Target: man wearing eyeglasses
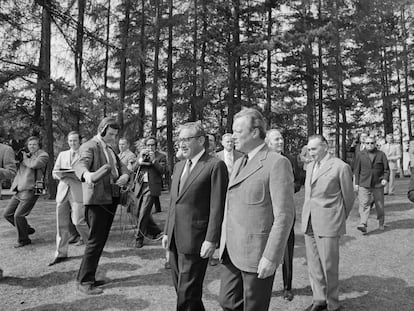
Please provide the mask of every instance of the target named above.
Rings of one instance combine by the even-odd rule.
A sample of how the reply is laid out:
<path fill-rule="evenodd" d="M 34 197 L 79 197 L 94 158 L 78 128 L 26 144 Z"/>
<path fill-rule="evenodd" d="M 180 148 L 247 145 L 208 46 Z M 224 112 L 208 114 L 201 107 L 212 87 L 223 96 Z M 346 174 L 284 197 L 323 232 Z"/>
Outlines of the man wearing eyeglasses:
<path fill-rule="evenodd" d="M 165 154 L 158 151 L 157 148 L 157 140 L 155 137 L 151 136 L 144 141 L 145 147 L 141 151 L 137 163 L 141 175 L 135 187 L 134 191 L 138 199 L 137 201 L 139 205 L 138 212 L 138 225 L 139 231 L 136 238 L 136 248 L 142 248 L 144 244 L 144 237 L 155 239 L 161 238 L 162 231 L 154 221 L 151 214 L 152 207 L 155 203 L 157 211 L 161 211 L 159 198 L 162 188 L 162 175 L 165 173 L 167 160 Z"/>
<path fill-rule="evenodd" d="M 179 146 L 184 159 L 176 164 L 174 168 L 170 193 L 171 199 L 162 242 L 164 248 L 170 251 L 169 257 L 173 282 L 177 295 L 177 311 L 205 311 L 202 301 L 202 286 L 209 258 L 213 255 L 220 238 L 221 225 L 223 217 L 228 177 L 228 173 L 225 163 L 217 158 L 208 154 L 204 146 L 206 136 L 201 123 L 191 122 L 183 125 L 180 130 L 179 137 Z"/>
<path fill-rule="evenodd" d="M 374 137 L 371 136 L 366 138 L 365 145 L 365 150 L 361 151 L 357 157 L 354 170 L 355 180 L 355 190 L 358 191 L 359 203 L 360 224 L 356 228 L 365 234 L 367 231 L 367 224 L 370 211 L 370 205 L 374 200 L 377 213 L 377 217 L 379 222 L 379 230 L 384 230 L 384 187 L 388 183 L 390 172 L 387 158 L 384 153 L 376 148 L 376 141 Z"/>

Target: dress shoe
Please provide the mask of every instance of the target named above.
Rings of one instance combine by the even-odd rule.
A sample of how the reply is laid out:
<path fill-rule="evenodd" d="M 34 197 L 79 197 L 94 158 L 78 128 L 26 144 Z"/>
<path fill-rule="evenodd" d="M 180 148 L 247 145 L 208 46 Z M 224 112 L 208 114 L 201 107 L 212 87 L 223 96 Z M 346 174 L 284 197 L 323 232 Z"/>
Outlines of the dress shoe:
<path fill-rule="evenodd" d="M 385 230 L 385 226 L 382 224 L 380 224 L 378 228 L 378 230 L 383 231 Z"/>
<path fill-rule="evenodd" d="M 49 263 L 48 266 L 52 266 L 56 264 L 58 264 L 67 260 L 67 257 L 55 257 L 57 258 L 53 258 L 55 259 Z"/>
<path fill-rule="evenodd" d="M 292 301 L 294 297 L 294 296 L 291 290 L 284 290 L 283 297 L 285 300 Z"/>
<path fill-rule="evenodd" d="M 171 269 L 171 266 L 169 262 L 167 260 L 164 265 L 164 268 L 167 270 Z"/>
<path fill-rule="evenodd" d="M 20 248 L 25 246 L 31 244 L 31 240 L 30 239 L 25 241 L 19 242 L 13 246 L 15 247 L 13 248 Z"/>
<path fill-rule="evenodd" d="M 141 239 L 137 239 L 135 243 L 135 248 L 142 248 L 144 244 L 143 245 L 143 240 Z"/>
<path fill-rule="evenodd" d="M 78 284 L 77 286 L 77 290 L 82 293 L 88 295 L 98 295 L 103 293 L 103 290 L 94 286 L 93 284 L 87 284 L 81 285 L 83 284 Z"/>
<path fill-rule="evenodd" d="M 367 231 L 367 225 L 365 224 L 359 224 L 357 227 L 357 229 L 363 233 L 366 233 Z"/>
<path fill-rule="evenodd" d="M 28 230 L 28 235 L 31 235 L 35 233 L 35 229 L 31 227 L 29 227 Z"/>
<path fill-rule="evenodd" d="M 209 265 L 212 266 L 217 266 L 219 264 L 219 260 L 216 258 L 211 257 L 209 261 Z"/>
<path fill-rule="evenodd" d="M 304 310 L 307 311 L 327 311 L 327 305 L 326 303 L 324 304 L 313 304 L 309 306 L 309 307 Z"/>
<path fill-rule="evenodd" d="M 94 287 L 97 287 L 102 286 L 108 283 L 107 281 L 102 279 L 103 280 L 95 280 L 95 282 L 93 284 Z"/>
<path fill-rule="evenodd" d="M 73 236 L 69 239 L 68 243 L 71 244 L 77 243 L 80 239 L 80 236 Z"/>

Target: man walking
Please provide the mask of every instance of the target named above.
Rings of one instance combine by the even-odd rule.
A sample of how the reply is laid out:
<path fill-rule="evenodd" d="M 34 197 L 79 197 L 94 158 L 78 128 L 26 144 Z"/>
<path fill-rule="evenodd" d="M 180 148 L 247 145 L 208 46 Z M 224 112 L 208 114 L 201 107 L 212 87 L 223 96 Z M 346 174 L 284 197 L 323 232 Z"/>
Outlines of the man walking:
<path fill-rule="evenodd" d="M 393 135 L 394 134 L 390 133 L 386 135 L 386 143 L 382 145 L 380 149 L 385 155 L 388 161 L 389 173 L 389 182 L 385 184 L 384 189 L 384 195 L 394 195 L 395 185 L 395 176 L 397 171 L 399 167 L 398 162 L 401 158 L 401 147 L 399 144 L 395 144 L 394 141 Z"/>
<path fill-rule="evenodd" d="M 357 228 L 359 230 L 363 233 L 367 233 L 368 216 L 369 218 L 371 202 L 375 202 L 376 211 L 379 224 L 379 230 L 384 230 L 384 223 L 385 219 L 384 212 L 384 188 L 387 184 L 390 175 L 390 171 L 386 155 L 381 151 L 377 150 L 376 145 L 375 137 L 367 137 L 365 150 L 360 153 L 356 162 L 354 171 L 355 179 L 355 190 L 358 191 L 359 205 L 360 223 Z"/>
<path fill-rule="evenodd" d="M 224 162 L 208 154 L 204 147 L 206 136 L 200 123 L 186 123 L 181 127 L 178 139 L 184 160 L 178 162 L 175 166 L 172 179 L 170 206 L 164 232 L 165 234 L 162 241 L 163 247 L 170 251 L 169 257 L 174 285 L 177 295 L 177 311 L 205 311 L 202 301 L 202 286 L 209 258 L 215 250 L 220 238 L 220 230 L 223 216 L 228 178 L 227 169 Z"/>
<path fill-rule="evenodd" d="M 130 170 L 132 170 L 132 168 L 136 160 L 136 157 L 134 153 L 129 149 L 130 145 L 127 139 L 125 138 L 120 138 L 118 144 L 119 149 L 120 153 L 118 155 L 119 158 L 122 163 Z"/>
<path fill-rule="evenodd" d="M 223 266 L 221 277 L 221 284 L 219 300 L 223 310 L 263 311 L 268 310 L 270 302 L 274 277 L 278 265 L 282 263 L 287 241 L 294 221 L 293 180 L 292 169 L 288 159 L 269 150 L 264 141 L 266 135 L 265 120 L 259 111 L 250 108 L 241 111 L 235 115 L 233 126 L 233 137 L 236 149 L 246 154 L 236 162 L 229 182 L 220 245 L 220 254 Z"/>
<path fill-rule="evenodd" d="M 140 180 L 135 186 L 134 192 L 138 198 L 136 211 L 138 219 L 138 225 L 139 231 L 136 238 L 136 248 L 142 248 L 144 244 L 144 236 L 150 237 L 154 239 L 159 238 L 162 231 L 154 221 L 151 215 L 151 211 L 154 204 L 155 204 L 157 213 L 161 211 L 159 196 L 161 195 L 162 185 L 162 177 L 166 170 L 166 155 L 157 150 L 157 142 L 156 138 L 151 136 L 145 140 L 145 148 L 140 153 L 137 163 L 139 167 Z"/>
<path fill-rule="evenodd" d="M 313 304 L 306 309 L 306 311 L 318 311 L 327 310 L 332 311 L 340 309 L 339 298 L 339 242 L 340 236 L 346 233 L 346 220 L 353 206 L 355 197 L 353 189 L 352 174 L 350 166 L 341 160 L 328 153 L 328 143 L 322 135 L 312 135 L 308 141 L 308 150 L 314 161 L 308 165 L 305 183 L 305 199 L 302 212 L 302 229 L 304 233 L 309 277 L 313 294 Z"/>
<path fill-rule="evenodd" d="M 124 164 L 118 158 L 111 145 L 115 143 L 115 139 L 120 127 L 114 117 L 105 117 L 100 123 L 98 127 L 98 134 L 88 141 L 83 144 L 80 149 L 80 157 L 74 166 L 75 172 L 77 176 L 82 182 L 83 201 L 85 206 L 85 216 L 90 229 L 89 234 L 81 264 L 77 277 L 78 289 L 81 292 L 88 295 L 94 295 L 104 293 L 98 286 L 104 283 L 100 280 L 96 280 L 95 276 L 98 264 L 100 258 L 108 237 L 119 200 L 120 192 L 120 188 L 128 182 L 129 176 L 129 172 Z"/>
<path fill-rule="evenodd" d="M 0 197 L 1 199 L 1 183 L 2 181 L 7 179 L 11 179 L 15 176 L 16 172 L 16 168 L 14 152 L 12 148 L 10 146 L 0 143 Z M 4 270 L 0 269 L 0 280 L 3 276 L 3 271 Z"/>
<path fill-rule="evenodd" d="M 77 232 L 79 232 L 83 241 L 87 241 L 89 233 L 89 229 L 85 220 L 85 212 L 83 204 L 82 189 L 82 185 L 80 181 L 76 176 L 72 170 L 73 166 L 79 159 L 80 136 L 78 132 L 73 131 L 68 134 L 67 140 L 70 149 L 65 151 L 60 152 L 56 160 L 53 171 L 53 177 L 59 181 L 56 196 L 56 223 L 57 227 L 56 242 L 56 250 L 54 258 L 48 265 L 51 266 L 59 263 L 67 259 L 68 253 L 68 248 L 70 240 L 70 232 L 69 227 L 71 218 L 73 224 L 76 228 Z"/>
<path fill-rule="evenodd" d="M 35 233 L 35 229 L 28 224 L 26 218 L 30 213 L 44 188 L 36 188 L 37 182 L 44 181 L 46 168 L 48 162 L 49 156 L 46 152 L 40 149 L 40 138 L 32 136 L 27 139 L 27 149 L 20 151 L 18 160 L 19 164 L 17 173 L 10 189 L 16 191 L 6 208 L 4 214 L 6 220 L 16 227 L 18 235 L 18 243 L 13 247 L 18 248 L 23 247 L 31 243 L 30 235 Z"/>

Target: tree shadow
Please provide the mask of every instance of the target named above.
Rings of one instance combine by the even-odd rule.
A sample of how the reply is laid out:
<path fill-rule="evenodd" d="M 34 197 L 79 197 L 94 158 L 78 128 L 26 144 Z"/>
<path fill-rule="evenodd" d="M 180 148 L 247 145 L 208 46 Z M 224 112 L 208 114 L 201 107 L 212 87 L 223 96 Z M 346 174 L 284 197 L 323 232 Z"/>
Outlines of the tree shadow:
<path fill-rule="evenodd" d="M 45 311 L 60 310 L 64 311 L 95 310 L 106 310 L 110 309 L 123 310 L 143 310 L 149 307 L 150 303 L 147 301 L 139 298 L 135 299 L 129 299 L 122 295 L 105 295 L 93 296 L 81 299 L 71 302 L 54 303 L 42 305 L 30 308 L 22 309 L 28 311 Z"/>
<path fill-rule="evenodd" d="M 370 231 L 369 231 L 364 235 L 367 236 L 382 234 L 388 231 L 403 229 L 407 230 L 414 229 L 414 219 L 401 219 L 399 220 L 394 221 L 390 222 L 387 222 L 386 225 L 385 230 L 381 230 L 377 229 Z"/>
<path fill-rule="evenodd" d="M 170 272 L 164 271 L 156 273 L 141 275 L 133 275 L 126 277 L 113 279 L 107 284 L 102 287 L 103 289 L 108 288 L 121 288 L 143 286 L 173 286 L 171 278 Z"/>

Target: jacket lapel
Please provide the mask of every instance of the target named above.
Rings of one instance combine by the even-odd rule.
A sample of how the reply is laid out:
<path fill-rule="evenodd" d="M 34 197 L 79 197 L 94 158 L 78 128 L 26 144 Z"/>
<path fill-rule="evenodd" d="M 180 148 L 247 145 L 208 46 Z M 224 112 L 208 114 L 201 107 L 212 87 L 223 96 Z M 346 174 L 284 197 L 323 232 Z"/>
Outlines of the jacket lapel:
<path fill-rule="evenodd" d="M 190 174 L 184 184 L 179 186 L 178 189 L 182 188 L 179 192 L 177 199 L 180 199 L 182 195 L 186 192 L 189 187 L 204 168 L 206 160 L 208 156 L 207 152 L 204 152 L 204 153 L 198 161 L 195 166 L 191 171 Z M 184 169 L 184 164 L 182 170 L 181 168 L 181 172 L 178 177 L 177 175 L 178 181 L 178 183 L 181 177 L 183 169 Z M 186 163 L 186 160 L 182 162 Z"/>
<path fill-rule="evenodd" d="M 239 171 L 242 161 L 243 157 L 239 158 L 235 164 L 232 173 L 229 184 L 229 189 L 235 185 L 240 183 L 251 175 L 258 170 L 263 166 L 261 162 L 267 157 L 268 151 L 267 147 L 265 145 L 254 157 L 247 162 L 246 166 Z"/>
<path fill-rule="evenodd" d="M 332 165 L 332 160 L 331 162 L 332 157 L 330 154 L 327 160 L 319 169 L 316 173 L 316 176 L 313 178 L 312 179 L 311 184 L 315 183 L 317 179 L 331 169 Z M 312 173 L 315 165 L 315 161 L 312 166 Z"/>

